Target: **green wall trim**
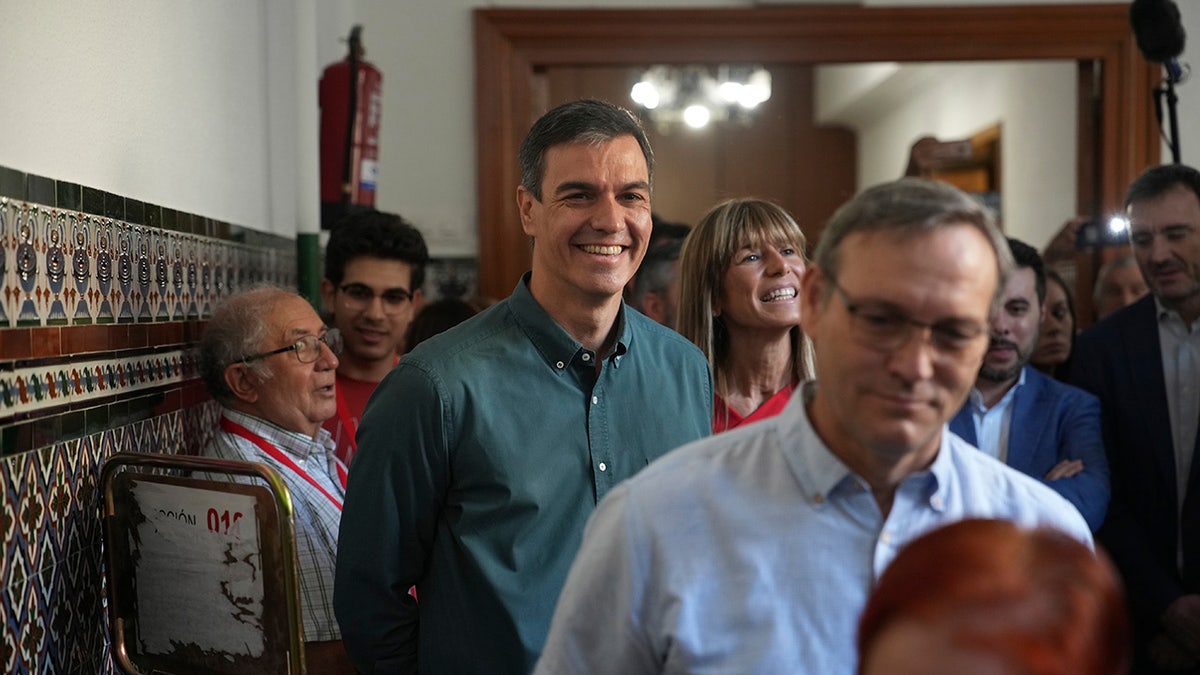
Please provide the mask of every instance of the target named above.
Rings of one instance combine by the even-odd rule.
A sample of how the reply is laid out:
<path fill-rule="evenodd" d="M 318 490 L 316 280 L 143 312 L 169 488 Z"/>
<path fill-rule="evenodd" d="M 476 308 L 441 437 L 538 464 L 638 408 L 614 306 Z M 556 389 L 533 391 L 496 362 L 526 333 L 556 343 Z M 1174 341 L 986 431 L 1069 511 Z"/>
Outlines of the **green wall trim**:
<path fill-rule="evenodd" d="M 321 309 L 320 282 L 322 277 L 321 264 L 320 239 L 319 233 L 298 233 L 297 238 L 298 290 L 314 307 L 319 313 Z"/>

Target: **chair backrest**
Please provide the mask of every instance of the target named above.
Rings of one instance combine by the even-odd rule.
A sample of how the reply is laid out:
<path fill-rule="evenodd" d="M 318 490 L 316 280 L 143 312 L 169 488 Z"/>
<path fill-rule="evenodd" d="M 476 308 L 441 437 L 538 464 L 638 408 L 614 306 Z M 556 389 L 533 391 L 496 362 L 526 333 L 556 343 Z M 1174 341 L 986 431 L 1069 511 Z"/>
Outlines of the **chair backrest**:
<path fill-rule="evenodd" d="M 114 663 L 126 673 L 304 673 L 304 664 L 291 496 L 278 473 L 265 465 L 187 456 L 121 453 L 106 461 L 101 475 L 109 632 Z"/>

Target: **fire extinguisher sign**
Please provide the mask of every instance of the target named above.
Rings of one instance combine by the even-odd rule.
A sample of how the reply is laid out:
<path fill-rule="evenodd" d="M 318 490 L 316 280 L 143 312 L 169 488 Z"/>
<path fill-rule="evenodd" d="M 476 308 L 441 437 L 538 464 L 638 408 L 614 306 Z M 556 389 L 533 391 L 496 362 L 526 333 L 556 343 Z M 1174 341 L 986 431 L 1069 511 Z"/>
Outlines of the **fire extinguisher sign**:
<path fill-rule="evenodd" d="M 355 202 L 363 204 L 373 204 L 376 187 L 378 167 L 378 138 L 380 126 L 380 114 L 382 101 L 381 90 L 381 76 L 376 75 L 373 83 L 366 81 L 362 84 L 374 84 L 370 90 L 366 91 L 368 102 L 366 109 L 366 115 L 362 128 L 364 132 L 363 147 L 358 179 L 358 191 L 370 194 L 361 196 L 368 201 Z"/>

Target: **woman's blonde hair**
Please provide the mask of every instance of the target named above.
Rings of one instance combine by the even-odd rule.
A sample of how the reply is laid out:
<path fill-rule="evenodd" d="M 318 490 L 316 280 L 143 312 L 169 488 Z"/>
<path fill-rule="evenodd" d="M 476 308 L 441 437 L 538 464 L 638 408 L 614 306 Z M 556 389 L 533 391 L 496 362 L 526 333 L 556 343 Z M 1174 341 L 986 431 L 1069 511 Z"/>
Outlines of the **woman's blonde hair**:
<path fill-rule="evenodd" d="M 722 369 L 729 352 L 728 333 L 721 319 L 712 314 L 721 291 L 723 276 L 739 249 L 767 245 L 795 247 L 809 264 L 805 252 L 806 238 L 800 227 L 787 211 L 772 202 L 754 198 L 737 198 L 724 201 L 713 207 L 692 230 L 685 241 L 680 259 L 680 292 L 677 330 L 700 348 L 709 362 L 718 390 L 722 390 Z M 813 372 L 813 357 L 811 343 L 798 326 L 791 330 L 793 363 L 796 379 L 801 381 L 812 378 Z"/>

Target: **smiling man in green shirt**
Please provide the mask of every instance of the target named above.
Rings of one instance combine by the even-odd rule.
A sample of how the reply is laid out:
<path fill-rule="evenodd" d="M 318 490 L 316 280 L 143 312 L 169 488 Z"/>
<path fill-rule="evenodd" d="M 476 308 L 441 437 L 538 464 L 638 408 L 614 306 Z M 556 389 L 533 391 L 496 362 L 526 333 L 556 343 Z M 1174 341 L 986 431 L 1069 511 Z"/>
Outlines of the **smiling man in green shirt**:
<path fill-rule="evenodd" d="M 521 147 L 522 183 L 516 194 L 524 230 L 534 241 L 532 267 L 508 299 L 456 328 L 421 344 L 382 382 L 366 409 L 358 436 L 359 452 L 349 479 L 338 554 L 335 606 L 347 650 L 359 671 L 436 673 L 525 673 L 532 669 L 542 648 L 556 601 L 594 505 L 619 483 L 668 450 L 709 433 L 712 398 L 711 376 L 701 352 L 679 335 L 624 307 L 621 291 L 643 259 L 651 229 L 650 202 L 653 155 L 641 126 L 628 111 L 600 101 L 577 101 L 554 108 L 535 123 Z M 407 591 L 414 585 L 419 603 Z"/>

